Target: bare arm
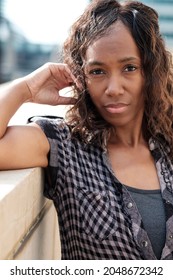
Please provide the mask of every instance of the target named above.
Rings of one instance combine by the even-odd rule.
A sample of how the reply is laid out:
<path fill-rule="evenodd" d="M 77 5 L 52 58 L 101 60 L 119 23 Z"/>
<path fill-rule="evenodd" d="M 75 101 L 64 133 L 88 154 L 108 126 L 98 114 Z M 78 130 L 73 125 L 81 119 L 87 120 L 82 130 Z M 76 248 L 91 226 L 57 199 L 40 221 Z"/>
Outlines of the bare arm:
<path fill-rule="evenodd" d="M 71 104 L 75 102 L 73 98 L 59 96 L 59 90 L 68 86 L 75 81 L 75 79 L 66 65 L 62 64 L 49 63 L 41 67 L 29 75 L 20 79 L 15 80 L 0 91 L 0 170 L 32 167 L 39 166 L 47 166 L 47 155 L 49 151 L 49 144 L 45 135 L 42 131 L 36 124 L 21 126 L 12 126 L 8 127 L 8 122 L 21 105 L 25 102 L 30 102 L 53 105 L 64 104 Z"/>

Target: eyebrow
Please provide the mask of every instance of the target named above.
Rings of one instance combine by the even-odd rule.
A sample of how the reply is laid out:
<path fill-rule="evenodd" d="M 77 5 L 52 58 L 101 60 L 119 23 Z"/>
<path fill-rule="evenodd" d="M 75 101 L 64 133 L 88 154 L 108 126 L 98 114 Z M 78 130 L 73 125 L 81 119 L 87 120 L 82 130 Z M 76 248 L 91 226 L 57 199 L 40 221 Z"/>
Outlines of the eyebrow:
<path fill-rule="evenodd" d="M 136 57 L 125 57 L 121 59 L 117 62 L 123 63 L 124 62 L 136 61 L 140 61 L 140 58 Z"/>
<path fill-rule="evenodd" d="M 134 61 L 139 61 L 141 60 L 137 57 L 125 57 L 123 58 L 119 60 L 118 59 L 118 63 L 123 63 L 132 61 L 136 62 Z M 91 60 L 93 61 L 86 62 L 86 66 L 104 66 L 105 64 L 104 62 L 95 60 Z"/>

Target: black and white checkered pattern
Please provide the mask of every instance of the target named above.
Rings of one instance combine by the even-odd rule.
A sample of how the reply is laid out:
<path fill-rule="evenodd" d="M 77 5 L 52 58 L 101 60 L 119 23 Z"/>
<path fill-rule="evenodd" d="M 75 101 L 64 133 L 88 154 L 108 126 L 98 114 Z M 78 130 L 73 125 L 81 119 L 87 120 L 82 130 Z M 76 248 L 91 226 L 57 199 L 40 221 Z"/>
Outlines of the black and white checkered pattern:
<path fill-rule="evenodd" d="M 62 259 L 76 259 L 80 260 L 102 259 L 134 260 L 149 259 L 156 259 L 149 239 L 143 227 L 140 215 L 137 208 L 128 191 L 115 177 L 108 162 L 106 154 L 102 149 L 92 145 L 85 145 L 80 142 L 71 138 L 70 130 L 62 119 L 33 119 L 31 120 L 36 122 L 40 125 L 47 137 L 50 143 L 49 166 L 46 170 L 46 179 L 44 192 L 47 197 L 53 200 L 58 214 L 60 230 L 62 255 Z M 151 151 L 156 161 L 156 165 L 162 188 L 162 194 L 167 212 L 167 219 L 168 229 L 166 243 L 162 255 L 162 259 L 173 259 L 173 232 L 173 197 L 169 187 L 166 186 L 163 169 L 164 171 L 165 167 L 168 173 L 172 172 L 170 163 L 165 166 L 164 156 L 154 143 L 150 141 Z M 128 208 L 130 202 L 133 207 Z M 169 197 L 169 204 L 167 202 Z"/>

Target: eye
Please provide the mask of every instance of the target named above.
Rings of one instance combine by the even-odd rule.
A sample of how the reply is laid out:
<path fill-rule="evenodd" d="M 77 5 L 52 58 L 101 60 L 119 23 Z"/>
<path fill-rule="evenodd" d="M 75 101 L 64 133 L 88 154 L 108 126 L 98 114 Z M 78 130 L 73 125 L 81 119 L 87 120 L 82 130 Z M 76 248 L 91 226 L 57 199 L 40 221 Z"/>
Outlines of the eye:
<path fill-rule="evenodd" d="M 89 71 L 89 75 L 95 75 L 93 76 L 100 75 L 106 74 L 105 73 L 105 71 L 101 69 L 97 68 L 99 69 L 93 69 Z"/>
<path fill-rule="evenodd" d="M 129 65 L 125 67 L 124 71 L 127 72 L 132 72 L 136 70 L 137 68 L 137 67 L 133 65 Z"/>

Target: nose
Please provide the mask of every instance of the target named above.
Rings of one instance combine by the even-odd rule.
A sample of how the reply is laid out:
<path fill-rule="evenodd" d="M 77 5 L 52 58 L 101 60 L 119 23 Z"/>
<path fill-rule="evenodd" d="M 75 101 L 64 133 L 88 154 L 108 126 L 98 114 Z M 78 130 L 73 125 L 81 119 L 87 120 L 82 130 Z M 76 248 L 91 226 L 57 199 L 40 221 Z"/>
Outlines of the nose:
<path fill-rule="evenodd" d="M 124 88 L 123 81 L 122 77 L 119 77 L 121 76 L 116 74 L 112 75 L 107 79 L 107 83 L 106 85 L 105 94 L 106 94 L 110 96 L 122 95 L 124 92 Z"/>

